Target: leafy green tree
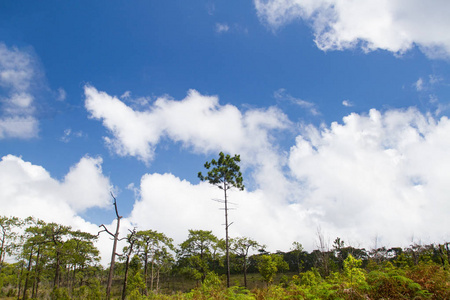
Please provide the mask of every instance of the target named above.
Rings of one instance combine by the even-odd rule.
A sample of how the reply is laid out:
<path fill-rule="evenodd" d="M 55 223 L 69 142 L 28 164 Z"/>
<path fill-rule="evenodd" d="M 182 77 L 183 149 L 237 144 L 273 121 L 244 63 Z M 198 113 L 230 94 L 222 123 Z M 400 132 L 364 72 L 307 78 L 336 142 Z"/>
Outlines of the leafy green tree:
<path fill-rule="evenodd" d="M 226 155 L 220 151 L 218 160 L 212 159 L 211 162 L 207 162 L 203 165 L 208 171 L 205 177 L 200 171 L 198 174 L 199 179 L 203 181 L 208 181 L 209 183 L 218 187 L 224 191 L 224 209 L 225 213 L 226 249 L 227 277 L 227 287 L 230 287 L 230 267 L 229 244 L 229 240 L 228 229 L 230 224 L 228 222 L 228 206 L 227 191 L 231 188 L 236 188 L 242 191 L 244 188 L 243 180 L 238 163 L 240 162 L 240 156 L 236 154 L 233 158 L 228 154 Z"/>
<path fill-rule="evenodd" d="M 136 235 L 137 243 L 137 248 L 140 254 L 140 256 L 144 264 L 144 278 L 143 278 L 145 285 L 145 295 L 148 295 L 148 266 L 150 261 L 151 269 L 151 274 L 150 289 L 153 290 L 153 284 L 155 277 L 155 268 L 157 272 L 157 276 L 159 276 L 159 272 L 161 268 L 156 267 L 158 259 L 162 263 L 166 263 L 171 260 L 169 257 L 171 256 L 168 250 L 174 250 L 173 239 L 169 238 L 164 234 L 153 230 L 146 230 L 142 231 L 138 231 Z"/>
<path fill-rule="evenodd" d="M 244 286 L 247 287 L 247 279 L 248 259 L 248 255 L 250 250 L 256 250 L 262 247 L 261 246 L 258 242 L 257 242 L 247 237 L 239 237 L 231 240 L 231 251 L 240 259 L 241 259 L 242 270 L 244 274 Z"/>
<path fill-rule="evenodd" d="M 279 270 L 288 270 L 289 267 L 286 261 L 284 261 L 283 256 L 278 254 L 272 254 L 270 255 L 262 255 L 258 257 L 258 270 L 263 279 L 267 285 L 273 282 L 274 277 Z"/>
<path fill-rule="evenodd" d="M 85 276 L 85 271 L 88 266 L 97 264 L 100 260 L 99 251 L 94 244 L 98 237 L 89 233 L 76 230 L 78 231 L 71 231 L 68 240 L 64 244 L 64 248 L 66 268 L 71 273 L 70 278 L 70 284 L 72 291 L 74 288 L 78 277 L 80 280 L 80 287 L 83 283 L 83 279 Z"/>
<path fill-rule="evenodd" d="M 258 258 L 258 262 L 257 267 L 258 265 L 258 270 L 263 279 L 266 283 L 267 284 L 273 283 L 273 279 L 278 270 L 276 262 L 273 259 L 271 255 L 263 255 Z"/>
<path fill-rule="evenodd" d="M 42 227 L 42 231 L 44 238 L 48 241 L 49 247 L 51 247 L 54 264 L 54 280 L 53 287 L 60 287 L 60 281 L 61 263 L 64 255 L 63 250 L 63 246 L 65 241 L 70 233 L 70 227 L 61 225 L 56 223 L 48 223 Z"/>
<path fill-rule="evenodd" d="M 209 270 L 212 259 L 212 254 L 214 251 L 214 246 L 218 241 L 217 237 L 212 234 L 212 231 L 196 230 L 189 230 L 189 234 L 187 240 L 180 244 L 180 250 L 178 253 L 179 262 L 183 264 L 191 273 L 195 279 L 204 281 Z"/>
<path fill-rule="evenodd" d="M 360 268 L 363 261 L 354 258 L 350 253 L 344 261 L 343 266 L 344 274 L 348 281 L 348 285 L 349 285 L 352 298 L 353 300 L 354 293 L 357 288 L 366 288 L 367 286 L 365 275 L 364 271 Z"/>

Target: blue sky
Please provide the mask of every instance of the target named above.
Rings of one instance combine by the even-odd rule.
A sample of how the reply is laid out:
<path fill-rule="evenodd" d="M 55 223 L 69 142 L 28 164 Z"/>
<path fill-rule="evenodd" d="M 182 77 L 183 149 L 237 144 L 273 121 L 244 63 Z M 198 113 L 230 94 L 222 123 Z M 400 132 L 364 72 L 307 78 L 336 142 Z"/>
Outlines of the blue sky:
<path fill-rule="evenodd" d="M 221 212 L 210 198 L 221 197 L 213 188 L 199 182 L 196 175 L 203 165 L 221 151 L 241 154 L 247 191 L 234 196 L 238 205 L 231 235 L 246 235 L 260 240 L 272 250 L 287 250 L 294 239 L 313 250 L 318 228 L 331 239 L 339 236 L 349 243 L 369 247 L 376 236 L 386 246 L 406 245 L 412 241 L 437 242 L 448 237 L 448 233 L 436 230 L 446 227 L 449 162 L 447 157 L 450 135 L 447 117 L 449 113 L 450 76 L 449 4 L 445 1 L 428 1 L 426 7 L 419 1 L 364 1 L 358 2 L 282 0 L 228 1 L 72 1 L 3 1 L 0 5 L 0 154 L 3 158 L 0 167 L 2 214 L 24 216 L 28 214 L 92 231 L 101 223 L 110 224 L 114 217 L 108 192 L 113 189 L 129 226 L 157 229 L 181 242 L 189 229 L 209 229 L 222 236 Z"/>

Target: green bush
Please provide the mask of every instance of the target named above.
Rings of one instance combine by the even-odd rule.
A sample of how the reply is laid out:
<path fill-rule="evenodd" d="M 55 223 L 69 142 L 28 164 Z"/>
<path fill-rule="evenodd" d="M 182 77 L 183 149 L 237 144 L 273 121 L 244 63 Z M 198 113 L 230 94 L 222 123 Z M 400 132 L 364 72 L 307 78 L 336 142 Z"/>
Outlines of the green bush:
<path fill-rule="evenodd" d="M 53 300 L 69 300 L 71 299 L 69 295 L 69 293 L 66 288 L 59 288 L 55 287 L 50 294 L 50 299 Z"/>

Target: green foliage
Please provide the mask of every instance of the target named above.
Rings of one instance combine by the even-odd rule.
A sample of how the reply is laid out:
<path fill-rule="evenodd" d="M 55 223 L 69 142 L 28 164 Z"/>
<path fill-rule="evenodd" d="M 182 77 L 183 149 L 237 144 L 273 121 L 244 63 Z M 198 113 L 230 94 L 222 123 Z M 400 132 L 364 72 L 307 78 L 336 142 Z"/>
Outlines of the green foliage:
<path fill-rule="evenodd" d="M 282 256 L 274 254 L 275 255 L 262 255 L 258 257 L 258 262 L 257 264 L 259 272 L 264 281 L 268 284 L 272 283 L 275 275 L 279 270 L 286 270 L 289 268 L 288 264 L 284 261 Z"/>
<path fill-rule="evenodd" d="M 141 295 L 143 292 L 145 288 L 145 284 L 140 271 L 137 271 L 134 275 L 130 277 L 128 282 L 127 289 L 128 293 L 130 296 L 130 299 L 136 299 L 137 298 L 132 298 L 132 295 L 136 295 L 134 297 L 137 295 Z"/>
<path fill-rule="evenodd" d="M 362 261 L 358 259 L 355 259 L 350 253 L 344 261 L 344 275 L 345 275 L 350 287 L 352 288 L 366 286 L 366 282 L 365 273 L 360 267 L 362 265 Z"/>
<path fill-rule="evenodd" d="M 189 230 L 189 234 L 188 239 L 181 244 L 178 254 L 179 263 L 182 270 L 189 273 L 194 278 L 198 281 L 200 279 L 205 280 L 206 275 L 211 268 L 213 261 L 215 250 L 215 246 L 218 242 L 217 237 L 212 234 L 212 231 L 196 230 Z"/>
<path fill-rule="evenodd" d="M 50 299 L 53 300 L 69 300 L 71 299 L 69 295 L 68 290 L 65 288 L 60 288 L 54 287 L 50 295 Z"/>
<path fill-rule="evenodd" d="M 442 245 L 413 245 L 408 248 L 380 248 L 370 252 L 370 259 L 365 250 L 348 247 L 339 239 L 335 240 L 334 249 L 319 256 L 317 249 L 311 253 L 304 251 L 300 243 L 294 243 L 290 252 L 271 254 L 263 250 L 257 255 L 247 257 L 249 248 L 255 250 L 262 246 L 247 238 L 231 239 L 233 261 L 240 266 L 236 270 L 248 270 L 255 273 L 249 275 L 252 292 L 240 286 L 243 278 L 234 274 L 234 286 L 227 288 L 223 278 L 214 271 L 223 272 L 224 240 L 219 241 L 210 231 L 190 230 L 188 239 L 180 245 L 175 266 L 170 251 L 174 250 L 172 240 L 153 230 L 140 231 L 139 247 L 131 248 L 127 294 L 127 299 L 310 299 L 450 299 L 449 243 Z M 46 223 L 29 217 L 26 221 L 17 219 L 17 227 L 12 226 L 7 230 L 23 233 L 19 240 L 8 240 L 18 260 L 15 264 L 0 263 L 0 298 L 11 297 L 16 298 L 20 286 L 21 296 L 25 293 L 27 298 L 42 299 L 104 299 L 105 289 L 100 280 L 107 273 L 98 263 L 98 251 L 94 245 L 96 237 L 55 223 Z M 122 287 L 124 270 L 123 264 L 119 264 L 113 288 L 113 296 L 119 295 Z M 152 268 L 152 278 L 159 284 L 147 293 L 145 275 L 145 260 Z M 329 259 L 329 275 L 324 277 L 313 266 L 325 256 Z M 287 273 L 276 277 L 277 272 L 288 270 L 290 265 L 293 271 L 308 270 L 290 278 Z M 203 279 L 202 284 L 189 280 L 180 275 L 182 271 L 189 272 L 193 279 Z M 257 278 L 257 268 L 266 284 L 264 288 L 260 288 L 262 284 Z M 38 296 L 35 290 L 39 282 Z M 184 294 L 179 291 L 191 291 Z M 7 254 L 4 247 L 2 253 Z"/>
<path fill-rule="evenodd" d="M 207 300 L 212 299 L 229 299 L 246 300 L 255 299 L 252 295 L 247 289 L 236 286 L 230 288 L 226 288 L 224 283 L 217 274 L 213 272 L 209 272 L 206 277 L 201 286 L 193 290 L 185 295 L 187 297 L 184 299 L 203 299 Z"/>
<path fill-rule="evenodd" d="M 238 163 L 240 162 L 240 156 L 236 154 L 233 158 L 229 154 L 225 155 L 223 152 L 219 152 L 219 160 L 212 159 L 211 162 L 205 162 L 204 167 L 209 171 L 205 177 L 200 171 L 198 174 L 199 179 L 203 181 L 207 181 L 211 184 L 219 186 L 220 188 L 227 189 L 231 186 L 239 189 L 240 190 L 244 190 L 243 180 Z"/>

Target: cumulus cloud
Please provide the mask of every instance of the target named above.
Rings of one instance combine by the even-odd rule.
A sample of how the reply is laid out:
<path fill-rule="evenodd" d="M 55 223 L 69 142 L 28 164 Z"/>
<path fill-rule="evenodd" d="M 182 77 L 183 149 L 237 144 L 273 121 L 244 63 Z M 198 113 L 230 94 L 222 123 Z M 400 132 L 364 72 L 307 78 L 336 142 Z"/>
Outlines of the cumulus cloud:
<path fill-rule="evenodd" d="M 80 214 L 88 209 L 96 207 L 103 208 L 112 207 L 109 193 L 111 186 L 109 179 L 103 175 L 101 166 L 102 162 L 101 158 L 84 157 L 74 165 L 62 180 L 58 180 L 52 177 L 44 167 L 33 164 L 13 155 L 5 155 L 0 162 L 0 204 L 2 215 L 26 218 L 30 215 L 48 222 L 54 222 L 70 226 L 74 229 L 77 229 L 95 234 L 99 231 L 98 225 L 87 222 Z M 110 249 L 110 242 L 109 237 L 101 235 L 100 240 L 97 244 L 102 253 L 102 263 L 106 265 Z"/>
<path fill-rule="evenodd" d="M 255 176 L 257 184 L 263 184 L 271 188 L 273 193 L 277 193 L 280 185 L 284 186 L 288 184 L 282 173 L 282 158 L 277 154 L 279 148 L 274 142 L 274 134 L 291 126 L 287 116 L 277 109 L 272 107 L 265 109 L 252 109 L 242 112 L 236 107 L 231 105 L 220 105 L 218 97 L 214 96 L 205 96 L 194 90 L 190 90 L 184 99 L 177 101 L 166 96 L 158 98 L 144 110 L 138 111 L 131 108 L 117 98 L 96 90 L 93 86 L 85 86 L 85 92 L 86 98 L 85 105 L 92 118 L 102 120 L 103 124 L 110 132 L 112 136 L 105 137 L 106 144 L 117 154 L 123 156 L 134 156 L 147 163 L 153 160 L 156 147 L 162 138 L 168 139 L 181 144 L 185 148 L 196 154 L 209 154 L 221 151 L 229 153 L 239 153 L 245 162 L 258 170 Z M 266 180 L 268 174 L 280 174 L 275 180 Z"/>
<path fill-rule="evenodd" d="M 258 15 L 263 22 L 275 29 L 296 19 L 305 20 L 313 29 L 317 46 L 322 50 L 339 50 L 360 47 L 365 51 L 372 51 L 380 49 L 402 54 L 417 45 L 429 58 L 450 58 L 450 39 L 447 33 L 450 23 L 447 13 L 450 9 L 450 3 L 444 0 L 422 1 L 417 0 L 409 1 L 401 0 L 385 1 L 372 0 L 356 1 L 322 0 L 315 1 L 305 0 L 253 0 Z"/>
<path fill-rule="evenodd" d="M 328 127 L 307 126 L 290 149 L 284 177 L 289 180 L 290 185 L 278 185 L 278 193 L 274 194 L 263 183 L 256 189 L 248 191 L 232 191 L 230 201 L 237 204 L 230 214 L 232 225 L 230 229 L 231 236 L 249 236 L 267 245 L 270 251 L 288 250 L 293 241 L 300 241 L 309 250 L 316 249 L 318 227 L 329 239 L 340 237 L 354 246 L 372 248 L 376 236 L 380 245 L 389 247 L 410 245 L 414 241 L 427 243 L 447 241 L 450 235 L 444 229 L 450 225 L 446 214 L 450 208 L 448 200 L 450 173 L 450 159 L 447 154 L 450 144 L 450 121 L 445 117 L 437 120 L 412 108 L 405 110 L 392 110 L 382 113 L 374 109 L 367 115 L 353 113 L 345 117 L 342 123 L 333 123 Z M 172 236 L 178 244 L 186 238 L 187 229 L 211 229 L 219 237 L 223 236 L 223 211 L 220 204 L 211 200 L 223 198 L 222 191 L 206 183 L 193 184 L 170 174 L 153 174 L 142 176 L 139 199 L 135 204 L 129 220 L 142 228 L 153 228 Z M 265 173 L 265 180 L 278 181 L 279 174 Z"/>
<path fill-rule="evenodd" d="M 231 211 L 231 234 L 250 236 L 269 246 L 269 250 L 287 250 L 294 240 L 301 241 L 310 251 L 316 247 L 317 228 L 332 238 L 339 236 L 347 241 L 370 248 L 375 237 L 385 246 L 408 246 L 412 236 L 425 242 L 440 242 L 449 239 L 448 233 L 440 229 L 450 225 L 445 214 L 450 208 L 445 196 L 449 194 L 450 162 L 447 152 L 450 146 L 450 121 L 445 117 L 438 119 L 413 109 L 380 111 L 373 109 L 367 114 L 352 113 L 344 118 L 342 123 L 335 122 L 328 126 L 304 126 L 289 149 L 283 150 L 274 132 L 293 129 L 286 117 L 276 109 L 250 109 L 242 113 L 237 107 L 219 104 L 217 96 L 203 96 L 192 89 L 184 99 L 177 101 L 166 96 L 157 99 L 144 110 L 135 111 L 115 97 L 86 86 L 86 107 L 92 117 L 102 121 L 111 134 L 107 139 L 117 153 L 135 157 L 150 162 L 161 139 L 169 139 L 181 144 L 184 149 L 195 154 L 208 154 L 223 151 L 240 154 L 248 176 L 256 183 L 250 190 L 233 192 L 229 201 L 237 203 L 237 210 Z M 153 173 L 144 175 L 139 186 L 128 186 L 138 196 L 127 222 L 143 228 L 151 228 L 164 232 L 180 243 L 187 235 L 187 229 L 212 229 L 216 235 L 223 236 L 222 211 L 219 204 L 210 199 L 223 197 L 220 190 L 205 183 L 193 184 L 174 175 Z"/>
<path fill-rule="evenodd" d="M 257 149 L 264 151 L 271 148 L 270 137 L 270 131 L 279 130 L 289 127 L 289 122 L 285 114 L 273 107 L 266 109 L 252 109 L 243 113 L 233 105 L 220 105 L 217 96 L 205 96 L 194 90 L 190 90 L 183 100 L 177 101 L 166 96 L 158 98 L 143 111 L 134 110 L 116 97 L 111 96 L 104 92 L 97 91 L 94 87 L 86 86 L 85 91 L 86 98 L 85 105 L 92 118 L 102 120 L 103 124 L 110 132 L 113 137 L 106 137 L 105 141 L 117 154 L 135 156 L 143 161 L 148 162 L 154 158 L 155 147 L 164 136 L 175 142 L 179 142 L 196 153 L 208 153 L 220 151 L 243 154 L 252 153 Z M 252 143 L 247 142 L 252 139 Z"/>
<path fill-rule="evenodd" d="M 15 47 L 9 48 L 4 44 L 0 42 L 0 139 L 9 137 L 18 138 L 29 138 L 37 136 L 38 130 L 38 122 L 34 116 L 35 107 L 34 106 L 34 97 L 31 91 L 33 83 L 38 76 L 36 61 L 30 53 L 26 51 L 22 51 Z"/>
<path fill-rule="evenodd" d="M 366 244 L 376 236 L 380 236 L 384 243 L 393 246 L 400 244 L 407 245 L 412 236 L 431 242 L 448 239 L 448 233 L 440 229 L 448 223 L 444 214 L 450 207 L 446 199 L 450 189 L 447 183 L 450 178 L 446 170 L 450 167 L 450 160 L 445 153 L 450 145 L 450 122 L 446 117 L 436 120 L 413 109 L 389 111 L 383 114 L 373 108 L 368 115 L 352 114 L 344 118 L 343 124 L 334 123 L 328 128 L 319 129 L 314 127 L 308 128 L 303 135 L 297 137 L 296 144 L 290 150 L 289 165 L 292 173 L 303 185 L 306 195 L 300 202 L 304 207 L 316 212 L 323 228 L 336 234 L 352 236 Z"/>
<path fill-rule="evenodd" d="M 58 222 L 66 222 L 73 219 L 79 213 L 93 207 L 105 207 L 110 203 L 109 192 L 111 186 L 108 179 L 102 173 L 101 164 L 103 159 L 99 158 L 84 157 L 72 168 L 61 182 L 53 178 L 44 168 L 25 161 L 21 158 L 12 155 L 8 155 L 3 157 L 0 163 L 0 183 L 1 187 L 0 198 L 3 214 L 13 214 L 23 217 L 33 215 L 37 217 Z"/>

